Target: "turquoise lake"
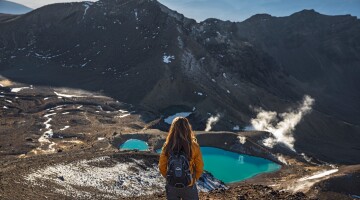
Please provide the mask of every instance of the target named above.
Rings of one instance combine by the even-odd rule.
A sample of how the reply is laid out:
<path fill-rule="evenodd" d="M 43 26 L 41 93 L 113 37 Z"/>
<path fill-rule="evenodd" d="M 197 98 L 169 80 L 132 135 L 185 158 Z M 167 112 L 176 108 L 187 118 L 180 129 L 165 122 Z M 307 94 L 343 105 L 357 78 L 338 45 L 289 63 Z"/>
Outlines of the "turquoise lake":
<path fill-rule="evenodd" d="M 211 147 L 201 147 L 202 154 L 204 163 L 204 169 L 214 175 L 218 179 L 225 183 L 229 183 L 238 182 L 250 178 L 254 176 L 262 173 L 273 172 L 280 169 L 281 166 L 269 160 L 257 157 L 246 155 L 228 151 L 222 149 Z M 149 148 L 147 143 L 143 141 L 134 139 L 130 139 L 120 146 L 121 149 L 136 149 L 141 151 L 148 150 Z M 161 154 L 161 148 L 155 151 Z"/>
<path fill-rule="evenodd" d="M 144 151 L 149 150 L 149 147 L 147 143 L 141 140 L 135 139 L 130 139 L 128 140 L 124 143 L 121 145 L 120 144 L 120 149 L 123 150 L 135 150 Z"/>
<path fill-rule="evenodd" d="M 231 183 L 241 181 L 262 173 L 272 172 L 280 169 L 281 166 L 269 160 L 261 158 L 232 152 L 217 148 L 211 147 L 201 147 L 201 151 L 203 156 L 204 166 L 204 170 L 208 171 L 214 175 L 217 179 L 221 180 L 225 183 Z"/>

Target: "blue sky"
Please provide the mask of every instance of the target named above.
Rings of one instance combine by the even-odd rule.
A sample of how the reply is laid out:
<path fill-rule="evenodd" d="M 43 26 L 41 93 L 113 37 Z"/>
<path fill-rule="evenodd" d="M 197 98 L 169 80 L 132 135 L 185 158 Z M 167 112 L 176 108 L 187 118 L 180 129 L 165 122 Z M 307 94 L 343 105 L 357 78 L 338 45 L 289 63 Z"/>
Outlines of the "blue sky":
<path fill-rule="evenodd" d="M 178 11 L 188 17 L 201 21 L 207 18 L 218 18 L 223 20 L 238 21 L 242 21 L 255 14 L 266 13 L 276 16 L 286 16 L 304 9 L 314 9 L 321 13 L 329 15 L 335 15 L 350 14 L 359 17 L 360 15 L 360 0 L 160 0 L 158 1 L 170 8 Z"/>
<path fill-rule="evenodd" d="M 81 0 L 6 0 L 9 1 L 14 2 L 25 6 L 30 8 L 35 9 L 45 5 L 50 4 L 64 2 L 74 2 L 83 1 Z M 88 0 L 91 1 L 98 1 L 96 0 Z M 3 0 L 0 0 L 1 1 Z"/>
<path fill-rule="evenodd" d="M 255 14 L 266 13 L 276 16 L 287 16 L 295 12 L 305 9 L 314 9 L 319 12 L 324 14 L 333 15 L 350 14 L 359 18 L 360 18 L 360 0 L 158 0 L 168 7 L 181 13 L 190 18 L 196 19 L 197 21 L 201 21 L 207 18 L 218 18 L 223 20 L 242 21 Z M 62 2 L 81 1 L 79 0 L 11 0 L 14 2 L 22 4 L 31 8 L 36 8 L 51 3 Z M 93 2 L 97 0 L 89 0 Z"/>

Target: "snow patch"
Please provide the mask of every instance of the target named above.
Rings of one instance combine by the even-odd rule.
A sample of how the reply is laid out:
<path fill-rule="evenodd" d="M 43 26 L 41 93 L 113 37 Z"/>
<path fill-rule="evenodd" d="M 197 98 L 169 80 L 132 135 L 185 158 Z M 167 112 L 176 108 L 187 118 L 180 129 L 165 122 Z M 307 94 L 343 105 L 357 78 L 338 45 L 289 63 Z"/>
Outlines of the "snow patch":
<path fill-rule="evenodd" d="M 30 87 L 22 87 L 18 88 L 13 88 L 12 87 L 11 92 L 16 93 L 21 91 L 22 90 L 26 89 L 30 89 Z"/>
<path fill-rule="evenodd" d="M 312 158 L 307 156 L 305 153 L 302 153 L 300 154 L 307 162 L 312 163 Z"/>
<path fill-rule="evenodd" d="M 119 109 L 121 110 L 117 110 L 122 113 L 127 113 L 129 111 L 123 110 Z"/>
<path fill-rule="evenodd" d="M 71 126 L 66 126 L 63 128 L 59 130 L 62 131 L 63 131 L 69 128 Z"/>
<path fill-rule="evenodd" d="M 251 125 L 247 125 L 249 126 L 244 126 L 246 127 L 242 130 L 247 131 L 253 131 L 256 129 Z"/>
<path fill-rule="evenodd" d="M 56 113 L 50 113 L 52 114 L 48 114 L 44 115 L 45 118 L 49 118 L 49 116 L 56 115 Z"/>
<path fill-rule="evenodd" d="M 191 112 L 179 112 L 181 113 L 177 113 L 173 115 L 169 116 L 168 117 L 164 119 L 164 122 L 171 125 L 173 120 L 177 117 L 187 117 L 191 114 L 193 113 Z"/>
<path fill-rule="evenodd" d="M 111 159 L 108 156 L 91 159 L 93 160 L 83 160 L 67 164 L 60 164 L 54 165 L 32 172 L 25 176 L 25 180 L 32 184 L 47 187 L 45 183 L 49 181 L 57 185 L 55 188 L 51 188 L 54 192 L 66 195 L 73 198 L 95 198 L 89 194 L 89 193 L 79 189 L 84 187 L 93 188 L 100 191 L 98 199 L 113 197 L 114 194 L 125 197 L 133 197 L 147 195 L 151 195 L 157 192 L 163 192 L 165 185 L 165 179 L 161 177 L 158 171 L 158 166 L 155 164 L 144 168 L 145 164 L 143 161 L 133 159 L 127 163 L 117 162 L 114 165 L 112 161 L 108 166 L 97 167 L 97 163 L 106 163 Z"/>
<path fill-rule="evenodd" d="M 87 14 L 87 12 L 90 7 L 93 3 L 94 2 L 84 2 L 84 4 L 83 4 L 85 8 L 84 13 L 82 19 L 84 19 L 86 14 Z"/>
<path fill-rule="evenodd" d="M 240 129 L 239 125 L 237 125 L 233 127 L 234 132 L 235 131 L 239 131 Z"/>
<path fill-rule="evenodd" d="M 175 56 L 173 55 L 166 55 L 164 52 L 163 61 L 164 63 L 168 63 L 166 64 L 173 62 L 171 61 L 175 59 Z"/>
<path fill-rule="evenodd" d="M 200 96 L 203 96 L 203 93 L 201 92 L 197 92 L 195 91 L 194 93 Z"/>
<path fill-rule="evenodd" d="M 86 97 L 84 96 L 74 95 L 66 94 L 58 93 L 54 91 L 55 94 L 59 97 L 65 97 L 69 98 L 76 97 L 80 98 L 81 97 Z"/>
<path fill-rule="evenodd" d="M 115 116 L 115 118 L 123 118 L 131 115 L 132 114 L 128 113 L 126 114 Z"/>
<path fill-rule="evenodd" d="M 53 153 L 56 151 L 54 147 L 55 145 L 55 143 L 50 141 L 49 138 L 52 138 L 53 134 L 53 130 L 51 128 L 52 125 L 50 123 L 52 120 L 53 119 L 49 117 L 57 114 L 55 113 L 45 114 L 44 116 L 47 120 L 43 123 L 45 126 L 46 131 L 44 133 L 38 140 L 39 144 L 40 142 L 40 147 L 39 147 L 31 151 L 34 152 L 36 155 L 38 152 L 47 153 Z M 46 149 L 44 151 L 44 147 L 47 145 L 48 145 Z"/>
<path fill-rule="evenodd" d="M 44 122 L 45 127 L 46 129 L 50 129 L 51 125 L 52 124 L 49 124 L 51 120 L 52 122 L 52 118 L 48 118 L 48 120 Z"/>

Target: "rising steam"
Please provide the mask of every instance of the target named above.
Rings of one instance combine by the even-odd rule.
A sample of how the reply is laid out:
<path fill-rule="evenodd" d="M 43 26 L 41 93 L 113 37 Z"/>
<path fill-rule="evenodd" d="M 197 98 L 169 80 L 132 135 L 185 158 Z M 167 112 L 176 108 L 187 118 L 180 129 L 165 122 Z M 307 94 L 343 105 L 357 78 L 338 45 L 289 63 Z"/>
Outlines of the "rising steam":
<path fill-rule="evenodd" d="M 313 103 L 314 103 L 314 99 L 307 95 L 305 95 L 302 104 L 296 109 L 283 113 L 279 114 L 273 111 L 266 111 L 261 108 L 255 110 L 258 112 L 256 119 L 251 119 L 251 123 L 253 127 L 257 130 L 266 131 L 270 132 L 275 138 L 268 138 L 263 141 L 264 145 L 269 147 L 273 147 L 277 143 L 282 143 L 289 147 L 290 149 L 294 151 L 294 142 L 293 131 L 295 130 L 295 126 L 300 122 L 303 116 L 310 112 L 311 112 Z"/>
<path fill-rule="evenodd" d="M 220 116 L 218 113 L 216 116 L 212 116 L 208 118 L 205 131 L 209 131 L 211 130 L 213 125 L 214 125 L 219 121 L 220 117 Z"/>

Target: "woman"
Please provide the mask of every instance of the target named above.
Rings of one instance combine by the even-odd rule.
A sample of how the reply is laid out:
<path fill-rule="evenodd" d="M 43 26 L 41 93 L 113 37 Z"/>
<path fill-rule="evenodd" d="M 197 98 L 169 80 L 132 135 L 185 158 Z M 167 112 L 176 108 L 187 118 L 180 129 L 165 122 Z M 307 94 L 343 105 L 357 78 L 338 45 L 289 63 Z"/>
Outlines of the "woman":
<path fill-rule="evenodd" d="M 167 197 L 168 200 L 177 199 L 190 200 L 194 200 L 199 199 L 198 194 L 197 188 L 195 183 L 200 177 L 203 171 L 203 162 L 201 153 L 200 148 L 197 142 L 193 131 L 191 126 L 189 122 L 186 118 L 182 117 L 176 117 L 173 121 L 170 128 L 168 135 L 162 149 L 159 162 L 159 169 L 161 174 L 166 178 L 168 174 L 168 163 L 170 156 L 174 155 L 174 153 L 182 152 L 188 160 L 190 171 L 192 178 L 189 185 L 182 188 L 177 187 L 170 185 L 168 181 L 165 188 Z"/>

